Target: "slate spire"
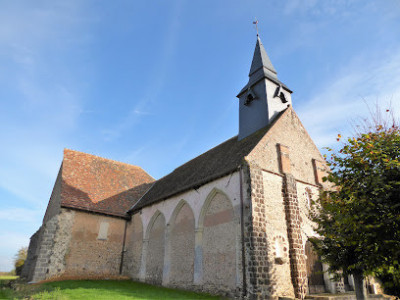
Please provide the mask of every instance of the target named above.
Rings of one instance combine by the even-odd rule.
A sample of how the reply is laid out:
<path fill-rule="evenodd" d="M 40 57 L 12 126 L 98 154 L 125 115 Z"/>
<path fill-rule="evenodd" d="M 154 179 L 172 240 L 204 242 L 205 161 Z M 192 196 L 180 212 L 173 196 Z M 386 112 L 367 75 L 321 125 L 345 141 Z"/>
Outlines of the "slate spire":
<path fill-rule="evenodd" d="M 287 108 L 291 103 L 291 90 L 286 87 L 277 77 L 277 73 L 268 56 L 258 34 L 257 35 L 257 40 L 250 69 L 248 83 L 242 89 L 237 96 L 239 99 L 239 132 L 238 139 L 240 140 L 250 135 L 256 131 L 268 125 L 279 113 Z"/>
<path fill-rule="evenodd" d="M 269 58 L 263 45 L 258 34 L 257 35 L 257 41 L 250 70 L 249 74 L 249 78 L 250 77 L 255 73 L 261 69 L 263 69 L 263 71 L 267 73 L 271 76 L 275 78 L 277 78 L 277 73 Z"/>

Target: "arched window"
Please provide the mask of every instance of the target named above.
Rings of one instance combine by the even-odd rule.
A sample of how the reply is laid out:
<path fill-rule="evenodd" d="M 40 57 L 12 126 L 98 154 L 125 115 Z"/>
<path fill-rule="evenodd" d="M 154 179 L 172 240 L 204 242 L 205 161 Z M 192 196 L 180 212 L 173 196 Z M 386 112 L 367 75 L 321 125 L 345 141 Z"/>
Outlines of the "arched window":
<path fill-rule="evenodd" d="M 310 189 L 308 188 L 306 188 L 305 196 L 306 202 L 308 208 L 311 208 L 312 202 L 312 194 Z"/>

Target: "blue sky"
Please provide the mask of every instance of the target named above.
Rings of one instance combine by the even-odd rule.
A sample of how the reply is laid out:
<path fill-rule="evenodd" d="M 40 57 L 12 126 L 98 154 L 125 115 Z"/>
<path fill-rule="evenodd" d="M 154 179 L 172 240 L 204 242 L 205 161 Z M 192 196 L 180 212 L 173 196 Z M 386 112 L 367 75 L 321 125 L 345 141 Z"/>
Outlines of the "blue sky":
<path fill-rule="evenodd" d="M 368 115 L 365 102 L 372 104 L 378 101 L 384 107 L 390 102 L 395 109 L 400 107 L 400 2 L 396 0 L 376 1 L 352 0 L 222 1 L 84 1 L 80 0 L 58 1 L 1 1 L 0 4 L 0 241 L 0 271 L 12 270 L 12 257 L 21 246 L 28 246 L 30 236 L 39 228 L 61 161 L 64 147 L 140 166 L 155 178 L 159 178 L 186 161 L 238 133 L 238 102 L 235 96 L 246 83 L 257 36 L 252 22 L 257 16 L 261 39 L 278 73 L 278 78 L 293 90 L 293 105 L 310 134 L 320 148 L 334 145 L 337 134 L 347 135 L 351 130 L 351 119 Z"/>

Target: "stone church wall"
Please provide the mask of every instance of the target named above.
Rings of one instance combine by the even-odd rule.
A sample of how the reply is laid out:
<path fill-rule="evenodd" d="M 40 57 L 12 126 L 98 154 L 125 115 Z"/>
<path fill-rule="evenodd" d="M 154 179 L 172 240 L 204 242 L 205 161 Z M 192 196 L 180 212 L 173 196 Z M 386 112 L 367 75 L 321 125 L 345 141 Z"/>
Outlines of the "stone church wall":
<path fill-rule="evenodd" d="M 307 281 L 306 267 L 305 244 L 309 237 L 314 235 L 312 225 L 308 218 L 308 203 L 305 197 L 306 191 L 315 200 L 318 196 L 321 171 L 324 167 L 323 160 L 319 151 L 314 144 L 295 113 L 292 109 L 287 109 L 250 154 L 246 158 L 250 166 L 250 181 L 252 205 L 253 234 L 252 247 L 257 251 L 263 253 L 267 251 L 268 260 L 267 264 L 255 255 L 253 259 L 255 266 L 250 266 L 250 284 L 256 294 L 261 297 L 283 296 L 288 297 L 302 297 L 306 291 Z M 265 238 L 267 247 L 262 243 Z M 318 170 L 314 169 L 317 164 L 319 166 Z"/>
<path fill-rule="evenodd" d="M 264 171 L 257 165 L 250 160 L 245 171 L 248 188 L 247 192 L 248 196 L 251 200 L 248 213 L 245 220 L 247 231 L 245 240 L 246 248 L 246 258 L 248 266 L 248 296 L 253 299 L 264 299 L 278 297 L 284 297 L 295 298 L 291 277 L 291 264 L 289 261 L 289 252 L 290 246 L 288 242 L 288 231 L 286 219 L 286 207 L 283 196 L 284 190 L 284 183 L 283 176 L 278 174 Z"/>
<path fill-rule="evenodd" d="M 204 218 L 203 229 L 203 285 L 209 290 L 221 290 L 230 291 L 235 289 L 236 251 L 234 246 L 236 237 L 235 231 L 236 229 L 232 205 L 227 197 L 221 193 L 217 193 L 213 198 L 208 207 Z"/>
<path fill-rule="evenodd" d="M 175 287 L 186 287 L 193 284 L 195 251 L 195 221 L 193 212 L 189 205 L 184 202 L 181 208 L 177 208 L 177 215 L 173 216 L 173 220 L 171 220 L 168 246 L 169 247 L 167 255 L 170 260 L 169 281 L 169 285 Z"/>
<path fill-rule="evenodd" d="M 72 226 L 70 228 L 70 240 L 68 249 L 65 252 L 65 271 L 62 276 L 95 277 L 100 277 L 115 276 L 119 275 L 121 260 L 124 230 L 126 221 L 124 219 L 97 214 L 78 211 L 74 211 L 74 217 Z M 60 241 L 63 239 L 60 235 Z"/>
<path fill-rule="evenodd" d="M 287 235 L 287 226 L 285 212 L 285 208 L 282 195 L 283 177 L 269 173 L 264 171 L 262 174 L 264 193 L 266 222 L 265 227 L 268 240 L 268 262 L 270 266 L 270 283 L 273 287 L 270 294 L 286 297 L 295 297 L 290 275 L 289 246 Z"/>
<path fill-rule="evenodd" d="M 295 112 L 291 109 L 287 109 L 274 125 L 261 140 L 254 150 L 249 154 L 248 159 L 261 168 L 278 174 L 282 173 L 278 149 L 279 145 L 283 145 L 289 148 L 290 154 L 290 172 L 295 178 L 307 183 L 317 184 L 314 171 L 313 160 L 324 161 L 319 151 L 304 128 Z"/>
<path fill-rule="evenodd" d="M 56 216 L 58 217 L 56 233 L 54 235 L 52 251 L 50 256 L 48 270 L 46 275 L 46 279 L 61 276 L 65 272 L 66 262 L 66 255 L 68 251 L 71 238 L 71 228 L 73 224 L 75 215 L 75 211 L 67 209 L 62 208 L 60 214 Z"/>
<path fill-rule="evenodd" d="M 28 281 L 37 281 L 45 279 L 48 275 L 48 264 L 52 250 L 54 237 L 56 232 L 58 220 L 58 215 L 60 212 L 61 197 L 60 196 L 62 180 L 61 181 L 62 172 L 62 168 L 61 166 L 45 213 L 41 228 L 32 236 L 29 244 L 27 262 L 23 269 L 22 274 Z"/>
<path fill-rule="evenodd" d="M 38 239 L 37 254 L 36 263 L 34 267 L 32 279 L 33 282 L 37 282 L 46 279 L 49 269 L 49 265 L 50 259 L 53 249 L 54 244 L 54 240 L 56 233 L 58 222 L 58 215 L 55 215 L 45 223 L 42 226 L 39 235 Z"/>
<path fill-rule="evenodd" d="M 42 227 L 40 227 L 37 231 L 36 233 L 31 236 L 29 245 L 28 250 L 27 258 L 25 262 L 22 270 L 21 277 L 27 280 L 28 282 L 32 280 L 34 273 L 34 272 L 36 265 L 38 253 L 40 246 L 39 241 L 40 243 L 40 239 Z"/>
<path fill-rule="evenodd" d="M 139 280 L 139 275 L 141 263 L 142 255 L 142 251 L 144 235 L 142 221 L 140 214 L 134 214 L 128 224 L 126 236 L 125 253 L 123 263 L 123 274 L 130 277 L 134 280 Z"/>
<path fill-rule="evenodd" d="M 318 186 L 297 182 L 297 192 L 299 200 L 300 209 L 302 221 L 302 228 L 303 242 L 305 246 L 306 241 L 311 237 L 317 236 L 314 230 L 314 225 L 310 219 L 309 213 L 313 206 L 311 201 L 316 201 L 319 196 L 319 190 Z"/>
<path fill-rule="evenodd" d="M 240 218 L 240 180 L 239 171 L 206 184 L 195 190 L 194 189 L 147 207 L 134 214 L 128 226 L 124 263 L 124 274 L 129 274 L 132 278 L 172 287 L 178 287 L 186 289 L 234 295 L 242 288 L 242 274 Z"/>
<path fill-rule="evenodd" d="M 61 205 L 61 197 L 62 177 L 62 166 L 61 166 L 50 198 L 43 221 L 43 223 L 45 223 L 55 216 L 59 214 L 60 213 Z"/>
<path fill-rule="evenodd" d="M 47 220 L 42 226 L 40 230 L 32 237 L 29 252 L 29 265 L 24 271 L 28 280 L 35 282 L 51 278 L 58 278 L 78 277 L 85 278 L 96 277 L 118 276 L 121 262 L 121 257 L 125 219 L 104 216 L 102 215 L 61 208 L 60 213 Z"/>
<path fill-rule="evenodd" d="M 153 223 L 149 229 L 148 240 L 147 242 L 148 244 L 146 260 L 146 282 L 158 285 L 162 285 L 164 263 L 166 225 L 164 216 L 159 212 L 155 217 Z"/>

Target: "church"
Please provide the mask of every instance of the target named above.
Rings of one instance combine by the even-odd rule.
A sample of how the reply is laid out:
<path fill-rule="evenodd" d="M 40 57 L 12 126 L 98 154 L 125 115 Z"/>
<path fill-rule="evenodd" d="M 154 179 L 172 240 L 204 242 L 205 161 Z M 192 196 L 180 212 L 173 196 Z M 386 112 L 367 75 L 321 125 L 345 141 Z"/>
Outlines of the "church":
<path fill-rule="evenodd" d="M 292 92 L 279 78 L 258 35 L 247 83 L 237 95 L 239 108 L 239 130 L 237 135 L 182 165 L 161 179 L 156 180 L 139 167 L 72 150 L 65 149 L 63 159 L 41 227 L 32 235 L 23 274 L 28 281 L 35 282 L 52 279 L 85 278 L 115 278 L 126 275 L 133 280 L 164 286 L 212 293 L 240 299 L 301 298 L 306 294 L 325 292 L 339 292 L 352 288 L 352 281 L 333 282 L 314 252 L 308 239 L 316 235 L 308 215 L 313 200 L 318 200 L 319 191 L 325 187 L 322 179 L 328 170 L 325 161 L 296 114 L 292 107 Z"/>

